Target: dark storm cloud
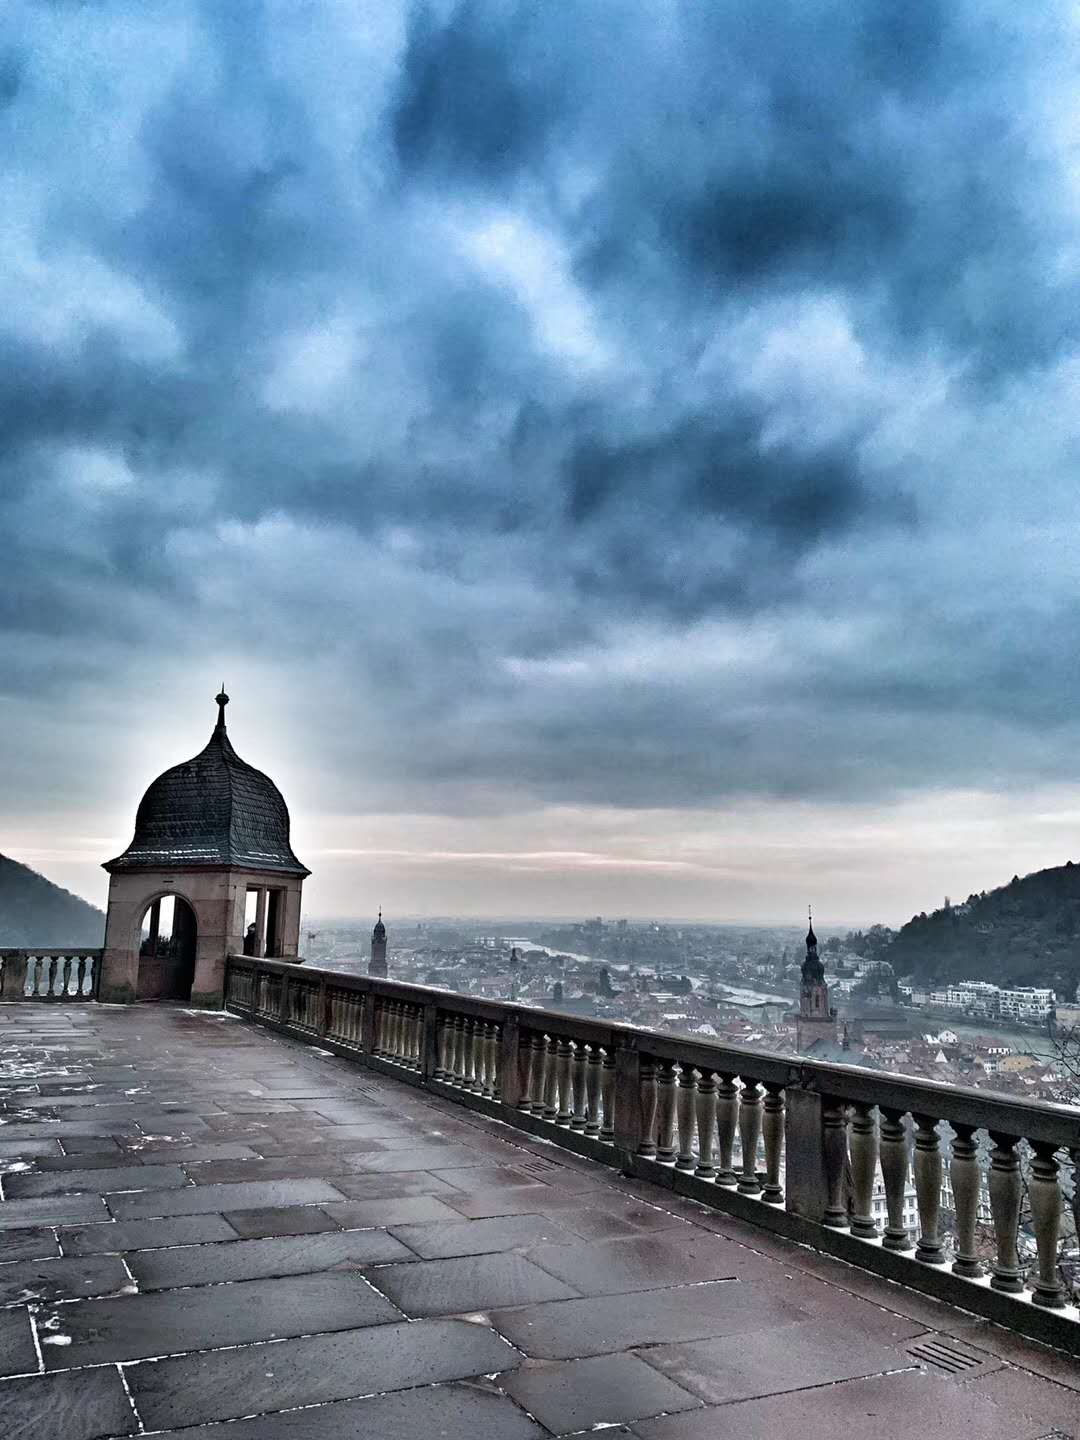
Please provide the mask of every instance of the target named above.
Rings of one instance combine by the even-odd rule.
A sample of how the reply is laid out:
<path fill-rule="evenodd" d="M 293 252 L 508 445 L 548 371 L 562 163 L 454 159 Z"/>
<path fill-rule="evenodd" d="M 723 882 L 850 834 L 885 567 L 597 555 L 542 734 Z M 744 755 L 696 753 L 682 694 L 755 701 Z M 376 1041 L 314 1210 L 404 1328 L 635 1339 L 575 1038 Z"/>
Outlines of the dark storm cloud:
<path fill-rule="evenodd" d="M 707 805 L 733 793 L 866 795 L 1016 767 L 1050 775 L 1074 732 L 1075 575 L 1060 539 L 1077 517 L 1068 435 L 1078 230 L 1068 137 L 1074 36 L 1065 9 L 990 4 L 721 6 L 486 3 L 303 7 L 269 3 L 43 6 L 23 0 L 0 36 L 0 137 L 7 214 L 0 227 L 0 521 L 6 540 L 4 693 L 52 697 L 139 672 L 164 649 L 175 681 L 210 658 L 255 654 L 284 708 L 296 676 L 330 684 L 342 717 L 318 762 L 329 776 L 326 804 L 460 804 L 546 800 Z M 989 754 L 962 739 L 985 721 Z M 1035 727 L 1062 737 L 1033 747 Z"/>

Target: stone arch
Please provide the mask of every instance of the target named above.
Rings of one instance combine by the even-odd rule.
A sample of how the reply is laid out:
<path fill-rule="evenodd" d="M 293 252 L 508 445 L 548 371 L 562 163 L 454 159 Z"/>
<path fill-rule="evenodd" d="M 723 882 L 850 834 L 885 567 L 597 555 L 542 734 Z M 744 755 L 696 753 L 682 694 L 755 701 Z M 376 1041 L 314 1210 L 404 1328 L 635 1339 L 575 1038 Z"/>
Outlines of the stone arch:
<path fill-rule="evenodd" d="M 154 892 L 144 897 L 138 910 L 131 946 L 138 958 L 136 999 L 190 1001 L 195 974 L 199 923 L 198 909 L 194 902 L 174 887 Z M 161 923 L 164 900 L 173 902 L 165 908 L 169 920 L 167 935 Z"/>

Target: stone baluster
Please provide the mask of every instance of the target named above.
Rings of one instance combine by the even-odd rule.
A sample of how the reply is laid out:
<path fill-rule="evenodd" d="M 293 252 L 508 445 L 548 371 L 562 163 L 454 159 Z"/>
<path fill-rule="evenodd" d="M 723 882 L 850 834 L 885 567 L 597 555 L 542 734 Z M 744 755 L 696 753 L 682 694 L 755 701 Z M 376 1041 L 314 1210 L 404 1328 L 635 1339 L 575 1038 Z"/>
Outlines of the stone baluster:
<path fill-rule="evenodd" d="M 765 1182 L 761 1197 L 768 1204 L 783 1204 L 783 1188 L 780 1182 L 785 1120 L 785 1102 L 783 1086 L 775 1083 L 767 1083 L 763 1109 L 763 1129 L 765 1156 Z"/>
<path fill-rule="evenodd" d="M 952 1269 L 954 1273 L 969 1278 L 976 1278 L 982 1275 L 983 1269 L 975 1248 L 976 1231 L 981 1180 L 977 1143 L 974 1138 L 974 1126 L 951 1123 L 955 1133 L 951 1149 L 950 1175 L 956 1218 L 956 1246 Z"/>
<path fill-rule="evenodd" d="M 544 1101 L 543 1118 L 547 1121 L 556 1122 L 558 1115 L 558 1102 L 557 1041 L 555 1037 L 545 1036 L 543 1056 L 543 1097 Z"/>
<path fill-rule="evenodd" d="M 1048 1308 L 1061 1308 L 1065 1302 L 1058 1266 L 1058 1246 L 1061 1226 L 1062 1194 L 1059 1182 L 1059 1170 L 1055 1144 L 1036 1141 L 1033 1145 L 1034 1155 L 1031 1163 L 1029 1183 L 1029 1197 L 1038 1255 L 1037 1272 L 1032 1300 L 1034 1304 Z"/>
<path fill-rule="evenodd" d="M 587 1123 L 587 1086 L 588 1052 L 585 1042 L 576 1041 L 573 1048 L 571 1083 L 572 1097 L 572 1113 L 570 1121 L 571 1129 L 583 1133 Z"/>
<path fill-rule="evenodd" d="M 716 1129 L 716 1114 L 717 1096 L 715 1071 L 704 1069 L 699 1072 L 696 1096 L 696 1116 L 698 1157 L 695 1173 L 698 1178 L 712 1180 L 716 1175 L 716 1169 L 712 1159 Z"/>
<path fill-rule="evenodd" d="M 878 1226 L 873 1214 L 873 1194 L 877 1168 L 879 1144 L 877 1121 L 872 1104 L 854 1103 L 850 1133 L 850 1152 L 852 1176 L 853 1211 L 851 1219 L 851 1234 L 861 1238 L 874 1239 L 878 1237 Z"/>
<path fill-rule="evenodd" d="M 465 1034 L 465 1019 L 461 1014 L 455 1013 L 451 1018 L 450 1023 L 451 1027 L 450 1054 L 451 1058 L 449 1079 L 451 1084 L 458 1086 L 463 1085 L 465 1062 L 464 1056 Z"/>
<path fill-rule="evenodd" d="M 433 1016 L 429 1022 L 424 1006 L 415 1006 L 413 1014 L 413 1061 L 414 1069 L 418 1072 L 423 1073 L 425 1060 L 425 1036 L 426 1024 L 433 1023 Z M 430 1061 L 430 1066 L 433 1071 L 435 1056 L 433 1052 Z"/>
<path fill-rule="evenodd" d="M 573 1056 L 573 1048 L 571 1040 L 566 1036 L 560 1036 L 557 1041 L 556 1058 L 558 1104 L 556 1124 L 569 1128 L 572 1117 L 572 1106 L 571 1079 Z"/>
<path fill-rule="evenodd" d="M 762 1188 L 757 1172 L 758 1147 L 762 1124 L 762 1087 L 754 1080 L 744 1080 L 739 1111 L 739 1129 L 742 1157 L 742 1166 L 737 1185 L 738 1191 L 743 1194 L 758 1195 Z"/>
<path fill-rule="evenodd" d="M 603 1051 L 603 1060 L 601 1074 L 601 1099 L 603 1116 L 600 1134 L 601 1141 L 613 1144 L 615 1136 L 615 1104 L 616 1058 L 614 1048 L 606 1045 Z"/>
<path fill-rule="evenodd" d="M 485 1027 L 484 1043 L 486 1056 L 484 1085 L 482 1093 L 485 1098 L 494 1100 L 499 1094 L 498 1060 L 500 1040 L 499 1026 L 494 1022 L 489 1022 Z"/>
<path fill-rule="evenodd" d="M 735 1186 L 737 1181 L 733 1166 L 734 1141 L 738 1126 L 739 1090 L 733 1075 L 721 1072 L 717 1088 L 717 1128 L 719 1165 L 716 1182 L 723 1186 Z"/>
<path fill-rule="evenodd" d="M 517 1108 L 526 1114 L 535 1110 L 537 1096 L 534 1092 L 534 1036 L 531 1032 L 521 1031 L 519 1038 L 517 1057 L 519 1092 Z"/>
<path fill-rule="evenodd" d="M 940 1206 L 943 1172 L 943 1164 L 936 1120 L 931 1116 L 915 1114 L 913 1118 L 916 1124 L 914 1172 L 919 1218 L 919 1235 L 914 1257 L 922 1263 L 939 1264 L 945 1261 L 944 1247 L 940 1234 Z"/>
<path fill-rule="evenodd" d="M 38 995 L 47 996 L 50 991 L 54 961 L 52 957 L 39 957 L 39 972 Z"/>
<path fill-rule="evenodd" d="M 694 1149 L 695 1127 L 696 1071 L 689 1064 L 680 1064 L 676 1102 L 678 1145 L 675 1169 L 692 1174 L 696 1164 Z"/>
<path fill-rule="evenodd" d="M 22 991 L 24 997 L 30 997 L 35 993 L 37 978 L 37 961 L 35 956 L 27 955 L 24 962 L 25 966 Z"/>
<path fill-rule="evenodd" d="M 639 1068 L 641 1107 L 641 1126 L 637 1154 L 647 1158 L 655 1158 L 657 1153 L 655 1136 L 658 1098 L 657 1091 L 656 1066 L 651 1056 L 641 1054 Z"/>
<path fill-rule="evenodd" d="M 463 1088 L 467 1091 L 473 1091 L 476 1087 L 476 1066 L 477 1060 L 476 1033 L 478 1023 L 474 1017 L 469 1016 L 464 1019 L 465 1031 L 465 1046 Z"/>
<path fill-rule="evenodd" d="M 439 1012 L 437 1022 L 437 1036 L 436 1059 L 434 1071 L 434 1079 L 444 1082 L 448 1077 L 448 1055 L 450 1028 L 447 1015 L 443 1012 Z"/>
<path fill-rule="evenodd" d="M 885 1193 L 887 1220 L 883 1240 L 883 1248 L 899 1252 L 908 1251 L 913 1246 L 904 1221 L 904 1206 L 909 1168 L 908 1140 L 902 1112 L 894 1109 L 882 1107 L 880 1130 L 880 1162 Z"/>
<path fill-rule="evenodd" d="M 674 1061 L 660 1058 L 657 1062 L 657 1088 L 658 1104 L 657 1141 L 656 1158 L 660 1161 L 666 1163 L 674 1161 L 676 1154 L 674 1139 L 675 1133 L 675 1087 L 676 1083 Z"/>
<path fill-rule="evenodd" d="M 827 1200 L 821 1224 L 829 1228 L 846 1228 L 848 1224 L 847 1193 L 848 1140 L 847 1131 L 847 1105 L 833 1097 L 823 1097 L 822 1113 L 823 1147 Z"/>
<path fill-rule="evenodd" d="M 391 1059 L 400 1063 L 403 1059 L 404 1049 L 404 1036 L 405 1008 L 402 1002 L 398 1000 L 393 1000 L 391 1008 L 389 1050 Z"/>
<path fill-rule="evenodd" d="M 455 1021 L 456 1045 L 455 1076 L 455 1084 L 460 1088 L 467 1089 L 470 1080 L 469 1069 L 471 1042 L 468 1017 L 459 1014 Z"/>
<path fill-rule="evenodd" d="M 472 1024 L 472 1072 L 470 1088 L 473 1093 L 482 1095 L 486 1079 L 486 1023 L 478 1017 L 474 1017 Z"/>
<path fill-rule="evenodd" d="M 603 1060 L 602 1050 L 599 1044 L 593 1042 L 589 1045 L 586 1078 L 587 1120 L 584 1133 L 589 1136 L 598 1137 L 601 1129 L 601 1080 Z"/>
<path fill-rule="evenodd" d="M 1024 1288 L 1024 1270 L 1020 1263 L 1017 1248 L 1017 1239 L 1022 1197 L 1022 1184 L 1019 1159 L 1016 1153 L 1016 1138 L 991 1130 L 990 1137 L 993 1142 L 989 1180 L 990 1203 L 996 1244 L 996 1257 L 992 1267 L 991 1287 L 1009 1293 L 1021 1293 Z"/>

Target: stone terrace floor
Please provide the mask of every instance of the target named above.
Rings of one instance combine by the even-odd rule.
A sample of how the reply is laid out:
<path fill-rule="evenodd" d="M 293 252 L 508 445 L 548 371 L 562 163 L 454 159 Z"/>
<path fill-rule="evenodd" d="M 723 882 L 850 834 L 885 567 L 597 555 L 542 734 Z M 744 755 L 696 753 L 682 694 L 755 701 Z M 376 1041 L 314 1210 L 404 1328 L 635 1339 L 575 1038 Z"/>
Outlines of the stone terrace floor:
<path fill-rule="evenodd" d="M 161 1006 L 131 1008 L 0 1005 L 1 1087 L 0 1427 L 6 1439 L 67 1440 L 161 1432 L 190 1440 L 517 1440 L 611 1428 L 643 1440 L 892 1440 L 898 1437 L 1022 1440 L 1080 1434 L 1080 1366 L 964 1313 L 553 1148 L 436 1097 L 232 1018 Z"/>

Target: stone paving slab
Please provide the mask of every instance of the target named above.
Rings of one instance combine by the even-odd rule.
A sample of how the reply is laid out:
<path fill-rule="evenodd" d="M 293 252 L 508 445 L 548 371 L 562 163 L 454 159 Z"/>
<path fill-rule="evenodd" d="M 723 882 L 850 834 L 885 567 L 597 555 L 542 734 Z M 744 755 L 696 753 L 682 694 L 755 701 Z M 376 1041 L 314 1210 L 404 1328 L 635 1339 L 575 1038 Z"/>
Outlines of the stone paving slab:
<path fill-rule="evenodd" d="M 225 1212 L 224 1218 L 240 1237 L 250 1239 L 318 1234 L 343 1228 L 320 1207 L 304 1206 L 263 1207 L 250 1210 Z"/>
<path fill-rule="evenodd" d="M 5 1382 L 0 1393 L 3 1407 L 2 1421 L 5 1440 L 99 1440 L 103 1436 L 126 1436 L 136 1431 L 138 1424 L 116 1367 L 96 1367 L 50 1375 L 37 1375 Z"/>
<path fill-rule="evenodd" d="M 51 1257 L 60 1257 L 61 1251 L 55 1232 L 52 1228 L 25 1227 L 21 1229 L 5 1231 L 0 1238 L 0 1248 L 4 1261 L 10 1261 Z"/>
<path fill-rule="evenodd" d="M 334 1175 L 333 1184 L 352 1200 L 365 1201 L 388 1199 L 400 1199 L 424 1196 L 436 1196 L 456 1208 L 456 1201 L 464 1192 L 425 1171 L 409 1171 L 383 1175 Z"/>
<path fill-rule="evenodd" d="M 836 1440 L 839 1436 L 865 1437 L 869 1440 L 1021 1440 L 1039 1440 L 1046 1427 L 964 1391 L 961 1386 L 919 1373 L 876 1377 L 695 1412 L 636 1423 L 632 1432 L 643 1440 L 715 1440 L 728 1434 L 741 1440 Z"/>
<path fill-rule="evenodd" d="M 192 1183 L 179 1166 L 170 1164 L 139 1164 L 112 1168 L 93 1167 L 46 1174 L 21 1174 L 4 1178 L 4 1193 L 6 1198 L 64 1195 L 89 1192 L 98 1196 L 118 1192 L 184 1188 Z"/>
<path fill-rule="evenodd" d="M 190 1185 L 180 1190 L 110 1196 L 109 1207 L 117 1219 L 134 1219 L 147 1217 L 219 1212 L 300 1204 L 315 1204 L 325 1201 L 340 1201 L 344 1196 L 327 1181 L 316 1179 L 289 1180 L 196 1186 Z M 4 1210 L 0 1209 L 0 1224 Z"/>
<path fill-rule="evenodd" d="M 0 1139 L 0 1161 L 11 1159 L 19 1160 L 29 1158 L 58 1156 L 62 1154 L 59 1138 L 13 1140 Z M 7 1133 L 0 1130 L 0 1135 Z"/>
<path fill-rule="evenodd" d="M 489 1374 L 516 1368 L 521 1357 L 490 1328 L 460 1320 L 427 1320 L 304 1338 L 277 1345 L 258 1344 L 236 1350 L 210 1352 L 124 1368 L 139 1413 L 148 1428 L 161 1428 L 248 1415 Z"/>
<path fill-rule="evenodd" d="M 115 1221 L 78 1228 L 61 1229 L 57 1232 L 65 1255 L 77 1256 L 127 1252 L 160 1247 L 183 1246 L 238 1239 L 236 1230 L 219 1214 L 177 1217 L 167 1220 Z"/>
<path fill-rule="evenodd" d="M 506 1391 L 553 1433 L 589 1431 L 667 1412 L 677 1412 L 702 1407 L 702 1401 L 694 1394 L 672 1382 L 630 1352 L 559 1363 L 527 1363 L 505 1380 Z"/>
<path fill-rule="evenodd" d="M 38 1370 L 38 1359 L 28 1310 L 23 1308 L 0 1311 L 0 1375 L 4 1376 L 24 1374 Z"/>
<path fill-rule="evenodd" d="M 246 1421 L 242 1420 L 160 1433 L 156 1440 L 429 1440 L 543 1440 L 547 1433 L 505 1396 L 476 1386 L 451 1383 L 323 1405 Z"/>
<path fill-rule="evenodd" d="M 177 1249 L 146 1250 L 128 1255 L 127 1264 L 141 1292 L 244 1280 L 310 1274 L 336 1268 L 356 1269 L 365 1265 L 414 1259 L 408 1247 L 384 1231 L 374 1229 L 185 1246 Z"/>
<path fill-rule="evenodd" d="M 583 1244 L 539 1246 L 528 1251 L 528 1259 L 550 1273 L 573 1285 L 580 1294 L 596 1296 L 666 1288 L 715 1280 L 770 1276 L 777 1268 L 773 1262 L 708 1234 L 693 1232 L 685 1236 L 652 1235 Z"/>
<path fill-rule="evenodd" d="M 60 1225 L 107 1219 L 109 1213 L 102 1198 L 95 1195 L 78 1194 L 73 1196 L 45 1197 L 6 1200 L 0 1207 L 0 1231 L 52 1225 Z"/>
<path fill-rule="evenodd" d="M 523 1248 L 549 1242 L 555 1245 L 572 1245 L 576 1237 L 547 1216 L 524 1215 L 487 1219 L 393 1226 L 390 1232 L 424 1259 L 432 1259 L 476 1255 Z"/>
<path fill-rule="evenodd" d="M 580 1292 L 536 1267 L 522 1256 L 510 1253 L 477 1255 L 463 1258 L 427 1261 L 423 1264 L 388 1265 L 371 1272 L 370 1281 L 409 1316 L 451 1315 L 572 1298 Z"/>
<path fill-rule="evenodd" d="M 497 1330 L 534 1358 L 578 1358 L 677 1340 L 691 1340 L 776 1327 L 809 1319 L 810 1312 L 772 1294 L 766 1287 L 738 1281 L 716 1281 L 692 1286 L 642 1292 L 629 1301 L 624 1295 L 566 1300 L 560 1303 L 537 1304 L 494 1314 L 491 1319 Z"/>
<path fill-rule="evenodd" d="M 784 1327 L 782 1334 L 772 1329 L 741 1334 L 734 1345 L 730 1335 L 683 1344 L 657 1346 L 639 1352 L 644 1360 L 705 1402 L 714 1405 L 911 1368 L 916 1362 L 899 1346 L 887 1346 L 848 1328 L 809 1321 Z"/>
<path fill-rule="evenodd" d="M 54 1327 L 50 1347 L 44 1354 L 46 1369 L 121 1361 L 399 1321 L 399 1311 L 355 1273 L 323 1273 L 129 1296 L 124 1298 L 75 1302 L 55 1309 L 44 1324 Z M 56 1344 L 59 1336 L 67 1337 L 64 1346 Z"/>
<path fill-rule="evenodd" d="M 440 1193 L 397 1198 L 390 1196 L 377 1199 L 328 1204 L 324 1207 L 333 1220 L 344 1228 L 357 1228 L 380 1225 L 391 1226 L 401 1224 L 445 1220 L 456 1220 L 461 1217 L 445 1203 L 445 1197 Z"/>
<path fill-rule="evenodd" d="M 39 1301 L 47 1302 L 112 1294 L 134 1288 L 124 1263 L 115 1255 L 16 1261 L 0 1264 L 0 1306 Z"/>

